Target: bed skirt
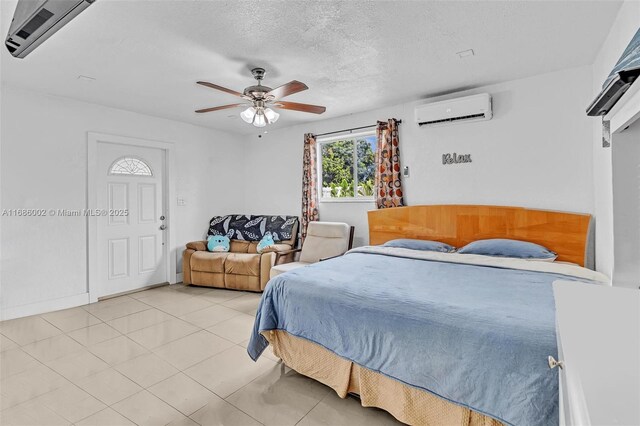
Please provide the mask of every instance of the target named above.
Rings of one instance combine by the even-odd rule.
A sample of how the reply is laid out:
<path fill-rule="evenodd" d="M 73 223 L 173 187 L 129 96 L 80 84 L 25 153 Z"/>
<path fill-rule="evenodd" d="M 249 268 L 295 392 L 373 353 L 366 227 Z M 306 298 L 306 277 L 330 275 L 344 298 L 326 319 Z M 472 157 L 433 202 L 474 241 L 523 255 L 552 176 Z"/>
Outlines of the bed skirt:
<path fill-rule="evenodd" d="M 359 395 L 362 406 L 382 408 L 401 422 L 412 425 L 501 426 L 501 422 L 475 411 L 457 405 L 425 391 L 410 386 L 373 371 L 340 357 L 322 346 L 302 338 L 298 338 L 282 330 L 262 331 L 262 335 L 272 344 L 274 354 L 283 360 L 285 364 L 299 373 L 312 378 L 332 388 L 341 398 L 345 398 L 349 392 Z"/>

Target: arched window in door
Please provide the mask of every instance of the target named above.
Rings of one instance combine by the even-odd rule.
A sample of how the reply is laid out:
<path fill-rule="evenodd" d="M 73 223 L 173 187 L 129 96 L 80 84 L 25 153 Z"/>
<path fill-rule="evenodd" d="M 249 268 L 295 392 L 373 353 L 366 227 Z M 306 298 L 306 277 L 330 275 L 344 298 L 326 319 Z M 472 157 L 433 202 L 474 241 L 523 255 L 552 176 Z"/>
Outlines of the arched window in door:
<path fill-rule="evenodd" d="M 150 167 L 143 159 L 127 156 L 118 159 L 112 164 L 109 170 L 109 175 L 125 175 L 148 176 L 154 176 Z"/>

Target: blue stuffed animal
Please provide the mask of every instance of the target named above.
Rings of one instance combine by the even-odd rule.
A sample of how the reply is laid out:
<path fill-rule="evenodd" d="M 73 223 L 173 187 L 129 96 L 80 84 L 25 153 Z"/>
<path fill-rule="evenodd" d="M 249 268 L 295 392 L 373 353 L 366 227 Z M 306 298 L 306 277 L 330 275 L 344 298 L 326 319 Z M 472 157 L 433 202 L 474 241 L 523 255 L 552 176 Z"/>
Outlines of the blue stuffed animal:
<path fill-rule="evenodd" d="M 207 239 L 207 247 L 208 251 L 213 252 L 228 252 L 230 249 L 230 241 L 229 237 L 220 235 L 210 235 Z"/>
<path fill-rule="evenodd" d="M 259 242 L 256 249 L 259 254 L 276 244 L 271 233 L 267 232 L 265 235 Z"/>

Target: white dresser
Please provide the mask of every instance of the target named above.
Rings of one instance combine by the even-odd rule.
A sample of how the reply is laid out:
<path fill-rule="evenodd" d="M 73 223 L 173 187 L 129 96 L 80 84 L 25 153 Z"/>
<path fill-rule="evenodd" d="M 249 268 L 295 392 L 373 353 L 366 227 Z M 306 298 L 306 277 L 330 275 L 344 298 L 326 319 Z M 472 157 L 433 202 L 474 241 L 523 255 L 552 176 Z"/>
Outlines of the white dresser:
<path fill-rule="evenodd" d="M 640 290 L 584 284 L 566 281 L 558 281 L 553 284 L 556 307 L 556 321 L 559 355 L 558 360 L 562 365 L 560 372 L 560 424 L 581 426 L 598 425 L 640 425 Z"/>

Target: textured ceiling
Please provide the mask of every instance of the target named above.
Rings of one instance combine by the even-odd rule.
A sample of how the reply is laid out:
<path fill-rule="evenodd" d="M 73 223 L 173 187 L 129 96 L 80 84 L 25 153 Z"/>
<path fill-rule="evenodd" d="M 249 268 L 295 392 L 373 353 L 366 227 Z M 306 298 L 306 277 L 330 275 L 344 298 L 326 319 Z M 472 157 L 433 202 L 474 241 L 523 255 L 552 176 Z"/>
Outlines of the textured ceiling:
<path fill-rule="evenodd" d="M 253 83 L 249 69 L 256 65 L 268 69 L 264 84 L 274 87 L 297 78 L 311 88 L 286 100 L 325 105 L 328 111 L 321 116 L 284 110 L 274 128 L 348 114 L 447 92 L 591 63 L 611 26 L 621 3 L 616 1 L 484 2 L 383 1 L 139 1 L 99 0 L 22 61 L 12 58 L 3 47 L 0 59 L 3 82 L 20 87 L 240 133 L 249 133 L 256 130 L 238 119 L 239 109 L 197 115 L 194 109 L 236 102 L 233 96 L 195 85 L 196 80 L 206 80 L 238 91 Z M 15 1 L 1 0 L 1 35 L 4 40 L 15 6 Z M 476 55 L 462 60 L 455 53 L 472 48 Z M 78 80 L 78 74 L 93 77 L 93 82 Z"/>

